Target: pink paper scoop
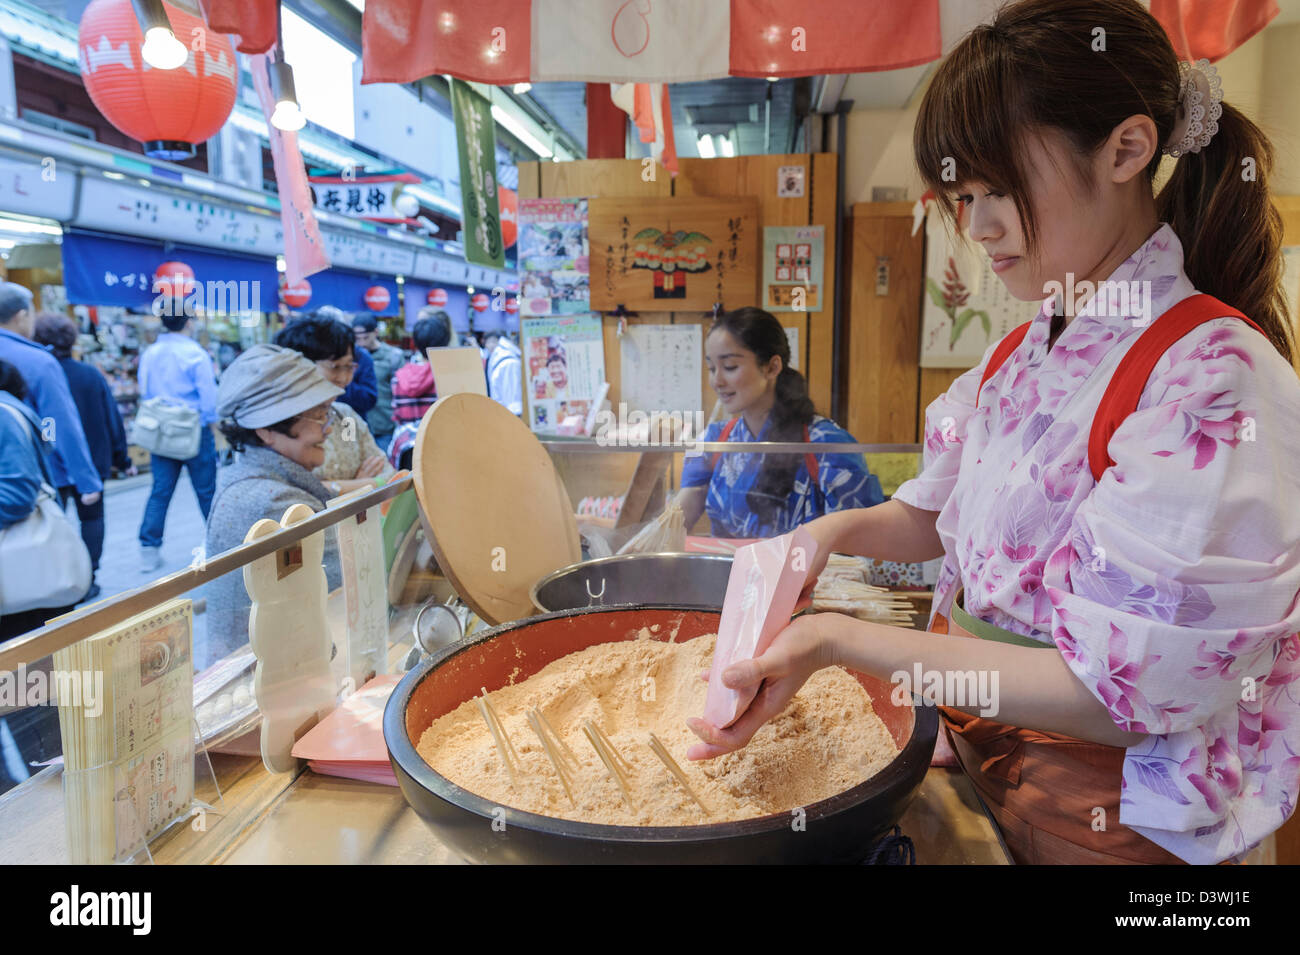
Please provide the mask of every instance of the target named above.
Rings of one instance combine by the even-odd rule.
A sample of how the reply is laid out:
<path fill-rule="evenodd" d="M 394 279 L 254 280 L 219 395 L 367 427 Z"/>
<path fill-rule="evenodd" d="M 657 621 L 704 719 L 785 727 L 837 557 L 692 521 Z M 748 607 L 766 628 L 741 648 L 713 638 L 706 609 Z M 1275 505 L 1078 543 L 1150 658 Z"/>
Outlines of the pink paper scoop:
<path fill-rule="evenodd" d="M 757 693 L 757 686 L 738 691 L 722 685 L 722 672 L 734 663 L 760 656 L 789 623 L 818 547 L 814 538 L 804 529 L 798 527 L 792 533 L 740 547 L 736 551 L 725 597 L 703 715 L 705 721 L 721 729 L 735 722 L 748 707 Z"/>

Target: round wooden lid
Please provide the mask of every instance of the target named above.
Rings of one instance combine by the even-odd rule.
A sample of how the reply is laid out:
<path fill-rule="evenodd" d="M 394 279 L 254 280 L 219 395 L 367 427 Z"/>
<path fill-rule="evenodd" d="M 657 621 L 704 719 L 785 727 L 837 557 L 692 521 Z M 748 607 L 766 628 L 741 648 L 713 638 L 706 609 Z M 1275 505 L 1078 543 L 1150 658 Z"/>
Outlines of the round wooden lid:
<path fill-rule="evenodd" d="M 413 480 L 429 541 L 441 570 L 471 609 L 491 625 L 521 619 L 537 613 L 529 596 L 532 586 L 545 575 L 581 560 L 581 547 L 574 511 L 549 455 L 527 426 L 498 402 L 482 395 L 459 393 L 440 399 L 422 420 L 413 449 Z"/>

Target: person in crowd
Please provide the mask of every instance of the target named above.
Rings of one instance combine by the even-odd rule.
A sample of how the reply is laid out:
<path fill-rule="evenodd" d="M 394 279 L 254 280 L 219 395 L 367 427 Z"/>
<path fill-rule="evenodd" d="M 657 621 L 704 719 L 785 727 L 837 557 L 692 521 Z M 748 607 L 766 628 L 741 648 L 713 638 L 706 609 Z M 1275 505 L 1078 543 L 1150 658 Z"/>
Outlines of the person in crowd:
<path fill-rule="evenodd" d="M 219 427 L 235 452 L 233 464 L 222 469 L 207 526 L 205 553 L 215 556 L 242 544 L 249 528 L 261 518 L 279 521 L 290 506 L 301 502 L 320 512 L 333 494 L 312 472 L 323 463 L 331 416 L 330 412 L 343 389 L 329 381 L 316 364 L 294 350 L 270 344 L 258 344 L 244 351 L 223 374 L 217 396 Z M 195 672 L 203 670 L 247 643 L 250 602 L 241 574 L 232 571 L 208 583 L 205 638 L 196 643 L 194 659 Z M 325 534 L 324 566 L 329 589 L 341 587 L 341 574 L 334 534 Z"/>
<path fill-rule="evenodd" d="M 160 317 L 165 330 L 142 354 L 138 370 L 139 393 L 142 401 L 160 397 L 171 403 L 186 405 L 198 412 L 200 424 L 200 450 L 192 457 L 184 461 L 151 453 L 152 487 L 139 530 L 142 573 L 156 571 L 162 564 L 161 552 L 167 512 L 182 470 L 187 472 L 204 519 L 208 516 L 216 483 L 217 455 L 212 427 L 216 419 L 216 379 L 212 359 L 193 337 L 193 317 L 182 312 Z"/>
<path fill-rule="evenodd" d="M 392 416 L 392 377 L 407 361 L 404 351 L 380 340 L 377 319 L 371 315 L 357 315 L 352 322 L 358 352 L 366 351 L 373 361 L 378 397 L 375 405 L 365 416 L 375 441 L 382 450 L 386 450 L 395 428 Z"/>
<path fill-rule="evenodd" d="M 504 332 L 493 331 L 485 333 L 483 338 L 489 394 L 494 399 L 506 407 L 515 415 L 523 414 L 522 391 L 522 361 L 520 348 Z"/>
<path fill-rule="evenodd" d="M 388 450 L 388 462 L 396 468 L 410 469 L 414 441 L 423 415 L 437 400 L 436 389 L 431 367 L 426 357 L 427 349 L 447 347 L 451 341 L 452 329 L 450 317 L 444 312 L 426 308 L 420 310 L 412 333 L 417 354 L 413 360 L 399 370 L 393 381 L 393 417 L 397 426 Z"/>
<path fill-rule="evenodd" d="M 39 417 L 24 401 L 28 396 L 27 384 L 17 367 L 0 359 L 0 403 L 6 407 L 0 409 L 0 531 L 25 520 L 36 507 L 42 482 L 53 483 Z M 37 609 L 0 616 L 0 642 L 43 626 L 46 620 L 72 610 L 72 605 Z"/>
<path fill-rule="evenodd" d="M 50 348 L 64 373 L 77 410 L 96 470 L 102 480 L 107 480 L 114 468 L 133 476 L 137 471 L 128 456 L 126 434 L 121 416 L 107 380 L 99 370 L 74 358 L 72 352 L 78 333 L 76 324 L 64 314 L 44 312 L 37 315 L 34 332 L 36 341 Z M 93 572 L 97 572 L 104 542 L 105 522 L 103 497 L 90 505 L 83 505 L 72 484 L 58 488 L 65 507 L 70 498 L 76 503 L 82 537 L 90 554 Z M 94 600 L 101 590 L 93 581 L 85 600 Z"/>
<path fill-rule="evenodd" d="M 371 434 L 364 418 L 340 398 L 330 410 L 330 433 L 325 443 L 325 459 L 313 473 L 336 496 L 388 478 L 394 472 Z M 355 355 L 365 350 L 355 344 L 353 331 L 341 322 L 331 318 L 310 317 L 289 325 L 275 336 L 275 344 L 295 350 L 315 363 L 325 378 L 341 390 L 346 388 L 356 370 Z"/>
<path fill-rule="evenodd" d="M 368 350 L 358 348 L 353 358 L 356 367 L 340 401 L 350 407 L 363 417 L 368 415 L 378 401 L 378 388 L 374 363 Z M 336 307 L 327 305 L 319 308 L 313 313 L 313 317 L 319 320 L 334 320 L 350 328 L 352 323 L 351 315 Z"/>
<path fill-rule="evenodd" d="M 4 281 L 0 286 L 0 359 L 8 362 L 20 370 L 26 385 L 26 400 L 39 419 L 42 440 L 52 446 L 49 461 L 52 485 L 57 487 L 74 486 L 83 505 L 90 506 L 99 501 L 103 488 L 102 480 L 92 458 L 66 378 L 56 359 L 42 346 L 32 341 L 35 324 L 32 295 L 25 287 Z"/>
<path fill-rule="evenodd" d="M 767 455 L 744 452 L 695 456 L 684 463 L 679 496 L 688 529 L 707 511 L 716 537 L 753 538 L 777 536 L 829 512 L 874 506 L 885 501 L 878 478 L 870 472 L 862 454 Z M 790 366 L 789 341 L 779 321 L 772 314 L 751 306 L 722 314 L 711 326 L 706 339 L 706 361 L 712 384 L 729 418 L 708 427 L 702 441 L 746 441 L 856 443 L 854 437 L 830 420 L 816 414 L 803 376 Z"/>
<path fill-rule="evenodd" d="M 51 483 L 53 479 L 48 464 L 46 443 L 42 439 L 40 421 L 25 401 L 28 386 L 16 366 L 0 359 L 0 436 L 0 531 L 25 520 L 37 506 L 42 482 Z M 5 712 L 6 707 L 0 707 L 0 779 L 0 794 L 40 771 L 37 765 L 58 756 L 62 752 L 57 709 L 51 706 L 31 706 Z M 71 605 L 36 609 L 0 616 L 0 643 L 41 627 L 47 620 L 72 610 Z M 29 667 L 29 674 L 39 667 Z"/>

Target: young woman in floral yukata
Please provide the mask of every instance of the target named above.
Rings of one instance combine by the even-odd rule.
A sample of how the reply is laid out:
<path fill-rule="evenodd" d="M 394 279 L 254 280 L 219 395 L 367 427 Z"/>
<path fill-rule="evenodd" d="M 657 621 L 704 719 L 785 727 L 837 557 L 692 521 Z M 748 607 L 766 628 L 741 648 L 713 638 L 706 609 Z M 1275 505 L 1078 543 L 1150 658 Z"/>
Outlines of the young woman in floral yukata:
<path fill-rule="evenodd" d="M 976 28 L 943 62 L 924 97 L 913 139 L 918 167 L 951 222 L 960 203 L 969 236 L 994 259 L 1000 280 L 1021 300 L 1044 298 L 1051 282 L 1138 282 L 1148 299 L 1128 314 L 1071 311 L 1049 297 L 1020 344 L 976 394 L 994 347 L 927 409 L 924 470 L 880 507 L 828 516 L 807 525 L 822 547 L 810 581 L 830 550 L 901 560 L 942 559 L 929 635 L 829 614 L 799 617 L 761 657 L 728 668 L 725 683 L 763 688 L 745 715 L 726 730 L 690 721 L 702 741 L 688 755 L 706 759 L 741 747 L 820 667 L 837 664 L 889 678 L 899 671 L 987 671 L 999 676 L 996 719 L 975 718 L 979 707 L 944 708 L 948 736 L 1019 862 L 1214 863 L 1241 858 L 1293 813 L 1300 776 L 1300 394 L 1281 278 L 1280 219 L 1267 194 L 1272 149 L 1260 130 L 1227 103 L 1209 144 L 1177 157 L 1158 197 L 1152 187 L 1163 151 L 1182 140 L 1180 67 L 1167 36 L 1137 0 L 1026 1 L 1004 8 L 991 24 Z M 1113 464 L 1095 481 L 1087 452 L 1094 414 L 1115 367 L 1151 320 L 1199 290 L 1240 311 L 1259 327 L 1229 316 L 1202 323 L 1166 350 L 1107 446 Z M 944 630 L 963 589 L 966 612 L 1022 644 Z M 1105 50 L 1095 49 L 1096 27 L 1105 29 Z"/>

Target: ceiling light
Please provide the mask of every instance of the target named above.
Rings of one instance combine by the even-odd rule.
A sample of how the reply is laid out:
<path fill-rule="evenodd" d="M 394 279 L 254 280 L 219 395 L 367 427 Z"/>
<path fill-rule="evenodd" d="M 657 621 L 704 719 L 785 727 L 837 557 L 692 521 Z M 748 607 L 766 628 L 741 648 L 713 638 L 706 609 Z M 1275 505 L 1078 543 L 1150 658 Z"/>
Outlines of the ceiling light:
<path fill-rule="evenodd" d="M 698 155 L 702 158 L 715 158 L 716 155 L 712 138 L 708 135 L 702 135 L 698 137 L 697 145 Z"/>
<path fill-rule="evenodd" d="M 491 116 L 541 158 L 552 158 L 555 152 L 539 140 L 520 122 L 498 105 L 493 104 L 491 108 Z"/>
<path fill-rule="evenodd" d="M 780 77 L 776 76 L 767 76 L 766 79 L 769 83 L 775 83 L 779 81 Z"/>
<path fill-rule="evenodd" d="M 189 51 L 174 35 L 161 0 L 132 0 L 136 16 L 144 35 L 141 54 L 146 64 L 154 68 L 164 70 L 177 69 L 188 60 Z"/>
<path fill-rule="evenodd" d="M 717 137 L 718 141 L 719 152 L 722 157 L 733 158 L 736 154 L 734 144 L 729 136 L 719 136 Z"/>
<path fill-rule="evenodd" d="M 525 81 L 523 82 L 515 83 L 513 86 L 513 92 L 520 95 L 528 93 L 532 88 L 532 83 Z"/>
<path fill-rule="evenodd" d="M 278 57 L 269 62 L 271 84 L 275 106 L 270 121 L 273 126 L 283 131 L 300 131 L 305 125 L 305 117 L 297 101 L 292 66 Z"/>

